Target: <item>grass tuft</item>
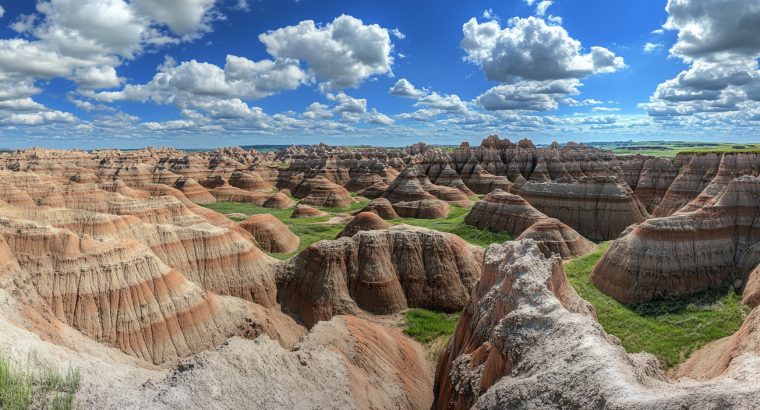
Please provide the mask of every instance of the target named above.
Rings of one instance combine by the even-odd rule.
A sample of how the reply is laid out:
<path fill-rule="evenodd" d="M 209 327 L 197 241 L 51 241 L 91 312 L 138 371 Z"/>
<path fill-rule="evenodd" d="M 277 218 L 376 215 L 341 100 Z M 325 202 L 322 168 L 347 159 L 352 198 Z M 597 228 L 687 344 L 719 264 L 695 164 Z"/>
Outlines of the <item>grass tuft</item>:
<path fill-rule="evenodd" d="M 676 366 L 686 359 L 692 352 L 710 342 L 733 334 L 741 325 L 748 312 L 746 306 L 742 305 L 740 296 L 732 289 L 721 291 L 708 292 L 688 297 L 671 300 L 658 300 L 634 306 L 627 306 L 619 303 L 596 288 L 590 280 L 590 274 L 610 243 L 605 243 L 596 251 L 588 255 L 576 258 L 565 264 L 564 268 L 570 282 L 582 298 L 593 304 L 596 309 L 598 320 L 607 332 L 620 338 L 626 350 L 631 353 L 644 351 L 654 354 L 666 369 Z"/>
<path fill-rule="evenodd" d="M 433 342 L 440 337 L 444 337 L 447 342 L 455 330 L 462 312 L 453 313 L 452 314 L 432 311 L 424 309 L 410 309 L 403 314 L 406 320 L 404 328 L 404 332 L 419 342 L 424 344 L 428 344 Z"/>
<path fill-rule="evenodd" d="M 30 358 L 27 363 L 21 364 L 14 363 L 4 355 L 0 355 L 0 408 L 8 410 L 23 410 L 31 408 L 47 408 L 57 410 L 69 410 L 74 408 L 75 395 L 80 385 L 80 374 L 78 369 L 69 367 L 64 374 L 50 367 L 43 366 L 41 370 L 35 371 L 29 370 L 37 366 L 32 364 L 33 360 Z"/>

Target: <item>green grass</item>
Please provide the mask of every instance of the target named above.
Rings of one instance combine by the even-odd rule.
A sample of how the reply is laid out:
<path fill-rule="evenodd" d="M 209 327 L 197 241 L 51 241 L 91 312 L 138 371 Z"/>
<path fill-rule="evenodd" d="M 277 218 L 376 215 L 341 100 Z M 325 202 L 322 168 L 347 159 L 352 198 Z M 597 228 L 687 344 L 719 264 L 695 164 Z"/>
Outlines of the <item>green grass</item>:
<path fill-rule="evenodd" d="M 336 215 L 349 213 L 364 208 L 369 201 L 365 200 L 353 204 L 346 208 L 319 208 L 323 211 L 327 212 L 329 216 L 314 218 L 294 219 L 290 218 L 293 208 L 281 209 L 265 208 L 251 203 L 231 202 L 216 202 L 205 206 L 223 214 L 238 213 L 249 215 L 267 213 L 273 215 L 286 225 L 295 234 L 300 238 L 300 244 L 296 251 L 289 253 L 270 254 L 279 259 L 287 259 L 297 254 L 310 245 L 324 239 L 334 239 L 345 225 L 324 223 Z M 464 217 L 470 209 L 456 206 L 450 206 L 450 212 L 448 217 L 444 219 L 427 219 L 399 218 L 388 222 L 395 225 L 401 223 L 433 229 L 458 235 L 472 244 L 485 247 L 493 243 L 502 243 L 511 239 L 509 234 L 480 229 L 464 224 Z M 244 218 L 229 217 L 233 220 L 238 221 Z"/>
<path fill-rule="evenodd" d="M 31 360 L 24 364 L 17 364 L 13 362 L 4 355 L 0 355 L 0 408 L 8 410 L 23 410 L 33 408 L 46 408 L 58 410 L 69 410 L 74 408 L 75 395 L 80 385 L 80 370 L 70 367 L 64 374 L 47 366 L 38 371 L 29 370 L 35 366 L 29 364 Z"/>
<path fill-rule="evenodd" d="M 453 313 L 444 313 L 432 311 L 424 309 L 410 309 L 404 313 L 405 321 L 404 332 L 419 342 L 425 344 L 431 343 L 440 337 L 449 338 L 455 331 L 461 312 Z"/>
<path fill-rule="evenodd" d="M 612 150 L 614 154 L 621 155 L 637 154 L 672 157 L 680 153 L 698 153 L 702 154 L 713 153 L 725 153 L 729 152 L 738 153 L 760 153 L 760 144 L 754 143 L 728 143 L 706 142 L 672 141 L 618 141 L 614 142 L 607 142 L 591 143 L 589 144 L 599 148 Z"/>
<path fill-rule="evenodd" d="M 402 223 L 436 230 L 455 234 L 474 245 L 485 247 L 493 243 L 502 243 L 512 239 L 507 233 L 488 230 L 482 230 L 464 223 L 464 219 L 470 208 L 467 208 L 450 205 L 450 211 L 448 217 L 443 219 L 428 219 L 400 218 L 389 222 L 396 224 Z"/>
<path fill-rule="evenodd" d="M 628 352 L 637 352 L 646 351 L 654 354 L 665 368 L 670 368 L 679 364 L 695 350 L 714 340 L 731 335 L 740 327 L 748 311 L 734 290 L 714 291 L 676 300 L 660 300 L 634 306 L 622 305 L 596 288 L 590 280 L 590 273 L 609 244 L 607 243 L 591 254 L 577 258 L 567 263 L 564 268 L 570 282 L 579 294 L 596 308 L 598 320 L 607 332 L 618 336 Z"/>

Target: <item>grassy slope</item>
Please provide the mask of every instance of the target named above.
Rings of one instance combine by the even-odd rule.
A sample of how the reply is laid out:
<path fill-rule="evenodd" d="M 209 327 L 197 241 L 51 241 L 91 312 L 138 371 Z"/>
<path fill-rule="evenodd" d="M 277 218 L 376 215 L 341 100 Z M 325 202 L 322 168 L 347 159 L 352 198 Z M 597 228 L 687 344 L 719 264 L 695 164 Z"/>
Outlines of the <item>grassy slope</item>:
<path fill-rule="evenodd" d="M 455 330 L 461 313 L 454 313 L 450 314 L 446 313 L 436 312 L 424 309 L 410 309 L 404 313 L 405 320 L 404 331 L 405 333 L 421 343 L 425 344 L 433 342 L 436 339 L 443 336 L 448 340 Z"/>
<path fill-rule="evenodd" d="M 590 280 L 590 274 L 593 268 L 607 248 L 607 243 L 591 254 L 574 259 L 565 265 L 565 271 L 571 283 L 581 297 L 592 303 L 596 308 L 598 319 L 606 331 L 619 337 L 628 352 L 637 352 L 646 351 L 654 354 L 667 369 L 683 361 L 694 350 L 709 342 L 733 334 L 739 327 L 749 310 L 741 304 L 739 296 L 732 290 L 724 292 L 713 292 L 683 299 L 651 302 L 633 307 L 622 305 L 596 288 Z"/>
<path fill-rule="evenodd" d="M 345 209 L 319 208 L 331 215 L 326 217 L 299 219 L 291 219 L 292 208 L 284 209 L 276 209 L 266 208 L 249 203 L 229 202 L 219 202 L 205 205 L 209 208 L 225 214 L 234 213 L 242 213 L 248 215 L 264 213 L 270 213 L 288 226 L 301 240 L 299 247 L 295 252 L 284 254 L 272 254 L 272 256 L 282 259 L 291 257 L 317 241 L 325 239 L 334 239 L 344 226 L 323 223 L 336 215 L 356 211 L 367 205 L 368 201 L 360 201 Z M 486 246 L 492 243 L 501 243 L 510 239 L 509 234 L 481 230 L 464 224 L 464 218 L 469 208 L 451 206 L 449 217 L 445 219 L 429 220 L 424 219 L 400 218 L 389 222 L 393 224 L 399 224 L 403 223 L 456 234 L 471 243 L 480 246 Z"/>

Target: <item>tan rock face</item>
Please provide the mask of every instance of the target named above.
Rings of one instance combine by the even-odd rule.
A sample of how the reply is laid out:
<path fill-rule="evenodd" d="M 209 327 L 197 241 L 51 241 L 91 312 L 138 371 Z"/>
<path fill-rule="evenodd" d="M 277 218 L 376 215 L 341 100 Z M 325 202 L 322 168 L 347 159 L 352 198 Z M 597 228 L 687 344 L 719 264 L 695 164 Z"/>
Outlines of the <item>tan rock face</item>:
<path fill-rule="evenodd" d="M 329 214 L 320 210 L 299 202 L 295 207 L 292 214 L 291 213 L 291 218 L 295 218 L 297 219 L 302 218 L 321 217 L 326 216 Z"/>
<path fill-rule="evenodd" d="M 445 187 L 434 186 L 424 175 L 419 175 L 414 167 L 408 167 L 396 177 L 382 196 L 390 202 L 398 215 L 402 217 L 407 217 L 428 219 L 445 218 L 448 214 L 448 204 L 433 194 L 434 192 L 441 196 L 446 197 L 442 192 Z M 456 191 L 460 195 L 464 195 L 461 191 L 451 188 L 445 191 L 449 193 Z"/>
<path fill-rule="evenodd" d="M 340 316 L 316 325 L 292 351 L 284 349 L 266 336 L 252 341 L 233 338 L 217 349 L 205 352 L 187 359 L 162 381 L 154 381 L 140 391 L 142 407 L 166 409 L 184 407 L 190 403 L 199 408 L 242 408 L 246 407 L 279 408 L 401 409 L 405 410 L 428 409 L 432 402 L 432 373 L 421 346 L 411 341 L 395 329 L 378 325 L 350 316 Z M 106 397 L 101 405 L 118 407 L 124 404 Z"/>
<path fill-rule="evenodd" d="M 554 254 L 558 255 L 564 259 L 568 259 L 588 254 L 595 249 L 595 245 L 568 226 L 555 218 L 547 218 L 540 220 L 532 225 L 516 238 L 516 240 L 531 239 L 535 242 L 543 254 L 548 257 Z"/>
<path fill-rule="evenodd" d="M 392 227 L 375 213 L 371 212 L 361 212 L 352 219 L 337 236 L 336 239 L 343 237 L 350 237 L 361 231 L 368 231 L 386 229 Z"/>
<path fill-rule="evenodd" d="M 536 209 L 519 195 L 513 194 L 498 189 L 485 196 L 475 204 L 465 218 L 465 223 L 481 229 L 490 229 L 496 231 L 503 231 L 509 233 L 512 237 L 516 237 L 535 223 L 548 217 Z"/>
<path fill-rule="evenodd" d="M 490 247 L 486 252 L 481 278 L 448 346 L 440 358 L 436 375 L 434 409 L 563 408 L 732 408 L 754 407 L 760 397 L 760 389 L 756 382 L 758 374 L 754 324 L 758 316 L 756 310 L 737 334 L 695 353 L 693 367 L 704 365 L 717 369 L 707 375 L 720 375 L 705 382 L 667 380 L 654 357 L 647 353 L 627 354 L 617 338 L 608 335 L 596 321 L 591 306 L 579 297 L 568 283 L 558 258 L 546 259 L 532 241 L 516 241 Z M 683 375 L 694 375 L 685 367 Z"/>
<path fill-rule="evenodd" d="M 391 203 L 387 199 L 383 198 L 379 198 L 373 200 L 365 207 L 359 211 L 355 212 L 354 215 L 365 212 L 371 212 L 377 214 L 381 219 L 388 220 L 395 219 L 399 217 L 395 211 Z"/>
<path fill-rule="evenodd" d="M 651 219 L 635 227 L 612 244 L 592 273 L 592 279 L 598 287 L 621 302 L 628 303 L 642 302 L 655 297 L 675 297 L 726 286 L 737 280 L 746 282 L 749 274 L 760 262 L 760 226 L 756 220 L 760 212 L 760 178 L 745 176 L 731 181 L 720 193 L 697 211 L 680 213 L 667 217 Z"/>
<path fill-rule="evenodd" d="M 542 182 L 529 181 L 514 191 L 543 213 L 565 223 L 587 238 L 596 241 L 608 240 L 615 238 L 630 225 L 642 222 L 648 218 L 649 214 L 630 188 L 615 177 L 595 177 L 591 178 L 582 178 L 572 183 Z"/>
<path fill-rule="evenodd" d="M 252 234 L 260 248 L 266 252 L 275 253 L 287 253 L 297 250 L 300 240 L 285 224 L 281 222 L 274 216 L 270 214 L 260 214 L 258 215 L 253 215 L 240 223 L 242 228 Z"/>
<path fill-rule="evenodd" d="M 340 185 L 334 183 L 322 176 L 302 180 L 293 190 L 293 196 L 301 199 L 299 202 L 306 205 L 322 207 L 341 208 L 348 207 L 353 201 L 348 191 Z"/>
<path fill-rule="evenodd" d="M 326 320 L 335 315 L 356 313 L 362 310 L 376 314 L 394 313 L 410 307 L 420 307 L 451 312 L 461 309 L 467 302 L 479 271 L 481 250 L 468 244 L 456 236 L 426 229 L 400 225 L 389 229 L 359 232 L 352 237 L 331 241 L 321 241 L 309 247 L 283 265 L 278 276 L 278 299 L 284 310 L 298 318 L 309 327 L 320 320 Z"/>

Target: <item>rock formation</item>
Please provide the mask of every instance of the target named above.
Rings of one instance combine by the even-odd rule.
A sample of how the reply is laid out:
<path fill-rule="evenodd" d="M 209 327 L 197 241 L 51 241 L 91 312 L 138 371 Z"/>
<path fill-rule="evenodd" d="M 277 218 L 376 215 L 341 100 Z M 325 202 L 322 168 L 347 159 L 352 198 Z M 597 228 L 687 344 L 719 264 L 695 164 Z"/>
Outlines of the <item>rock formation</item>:
<path fill-rule="evenodd" d="M 301 198 L 299 202 L 303 204 L 320 207 L 343 208 L 348 207 L 353 201 L 348 191 L 344 188 L 330 181 L 324 177 L 320 176 L 312 178 L 304 179 L 297 185 L 292 192 L 294 197 Z"/>
<path fill-rule="evenodd" d="M 658 297 L 676 297 L 727 286 L 737 280 L 746 284 L 750 272 L 760 263 L 760 223 L 757 218 L 760 214 L 760 178 L 745 176 L 733 180 L 715 197 L 698 210 L 690 212 L 679 212 L 671 216 L 651 219 L 631 228 L 627 233 L 613 243 L 594 269 L 591 277 L 596 286 L 619 301 L 626 303 L 638 303 Z"/>
<path fill-rule="evenodd" d="M 571 183 L 543 182 L 529 181 L 514 191 L 543 213 L 565 223 L 590 240 L 598 241 L 614 239 L 630 225 L 642 222 L 648 218 L 649 214 L 630 188 L 615 177 L 583 177 Z"/>
<path fill-rule="evenodd" d="M 278 277 L 278 299 L 284 310 L 300 320 L 308 327 L 339 314 L 356 314 L 363 310 L 375 314 L 387 314 L 401 311 L 411 306 L 450 312 L 462 309 L 466 304 L 480 268 L 481 249 L 468 244 L 457 236 L 427 229 L 398 225 L 389 229 L 359 232 L 350 238 L 346 237 L 337 240 L 317 242 L 283 265 Z"/>
<path fill-rule="evenodd" d="M 253 215 L 240 223 L 241 227 L 252 234 L 260 248 L 266 252 L 275 253 L 288 253 L 297 249 L 300 242 L 299 237 L 294 234 L 288 227 L 274 216 L 270 214 Z"/>
<path fill-rule="evenodd" d="M 475 204 L 465 218 L 465 223 L 481 229 L 490 229 L 496 231 L 508 232 L 512 237 L 516 237 L 535 223 L 548 217 L 536 209 L 520 196 L 497 189 L 485 196 Z"/>
<path fill-rule="evenodd" d="M 316 208 L 303 204 L 299 202 L 296 205 L 290 217 L 296 219 L 305 218 L 320 217 L 327 216 L 328 214 Z"/>
<path fill-rule="evenodd" d="M 350 237 L 361 231 L 369 231 L 389 228 L 391 225 L 386 222 L 375 213 L 371 212 L 362 212 L 353 217 L 353 218 L 335 238 Z"/>
<path fill-rule="evenodd" d="M 448 204 L 434 195 L 429 191 L 433 185 L 426 177 L 418 175 L 417 171 L 413 167 L 409 167 L 396 177 L 382 196 L 384 198 L 390 201 L 397 214 L 402 217 L 420 218 L 427 219 L 445 218 L 448 214 L 449 209 Z M 453 189 L 463 195 L 460 191 Z"/>
<path fill-rule="evenodd" d="M 517 241 L 489 247 L 486 253 L 481 278 L 448 346 L 440 358 L 436 375 L 434 409 L 557 408 L 738 408 L 753 407 L 760 398 L 760 388 L 756 385 L 758 355 L 756 349 L 733 350 L 748 352 L 735 358 L 719 377 L 700 383 L 689 380 L 674 382 L 667 380 L 654 357 L 647 353 L 627 354 L 616 337 L 608 335 L 596 321 L 592 307 L 579 297 L 568 283 L 558 258 L 545 258 L 533 241 Z M 724 367 L 710 355 L 709 363 L 719 368 Z"/>
<path fill-rule="evenodd" d="M 387 199 L 383 198 L 379 198 L 373 200 L 366 206 L 362 209 L 354 213 L 354 215 L 364 212 L 370 212 L 375 213 L 384 220 L 388 220 L 395 219 L 399 217 L 395 211 L 391 203 Z"/>
<path fill-rule="evenodd" d="M 516 240 L 531 239 L 535 242 L 543 254 L 548 257 L 554 254 L 558 255 L 564 259 L 568 259 L 588 254 L 593 251 L 595 247 L 593 243 L 583 237 L 570 227 L 555 218 L 546 218 L 538 221 L 532 225 L 516 238 Z"/>

